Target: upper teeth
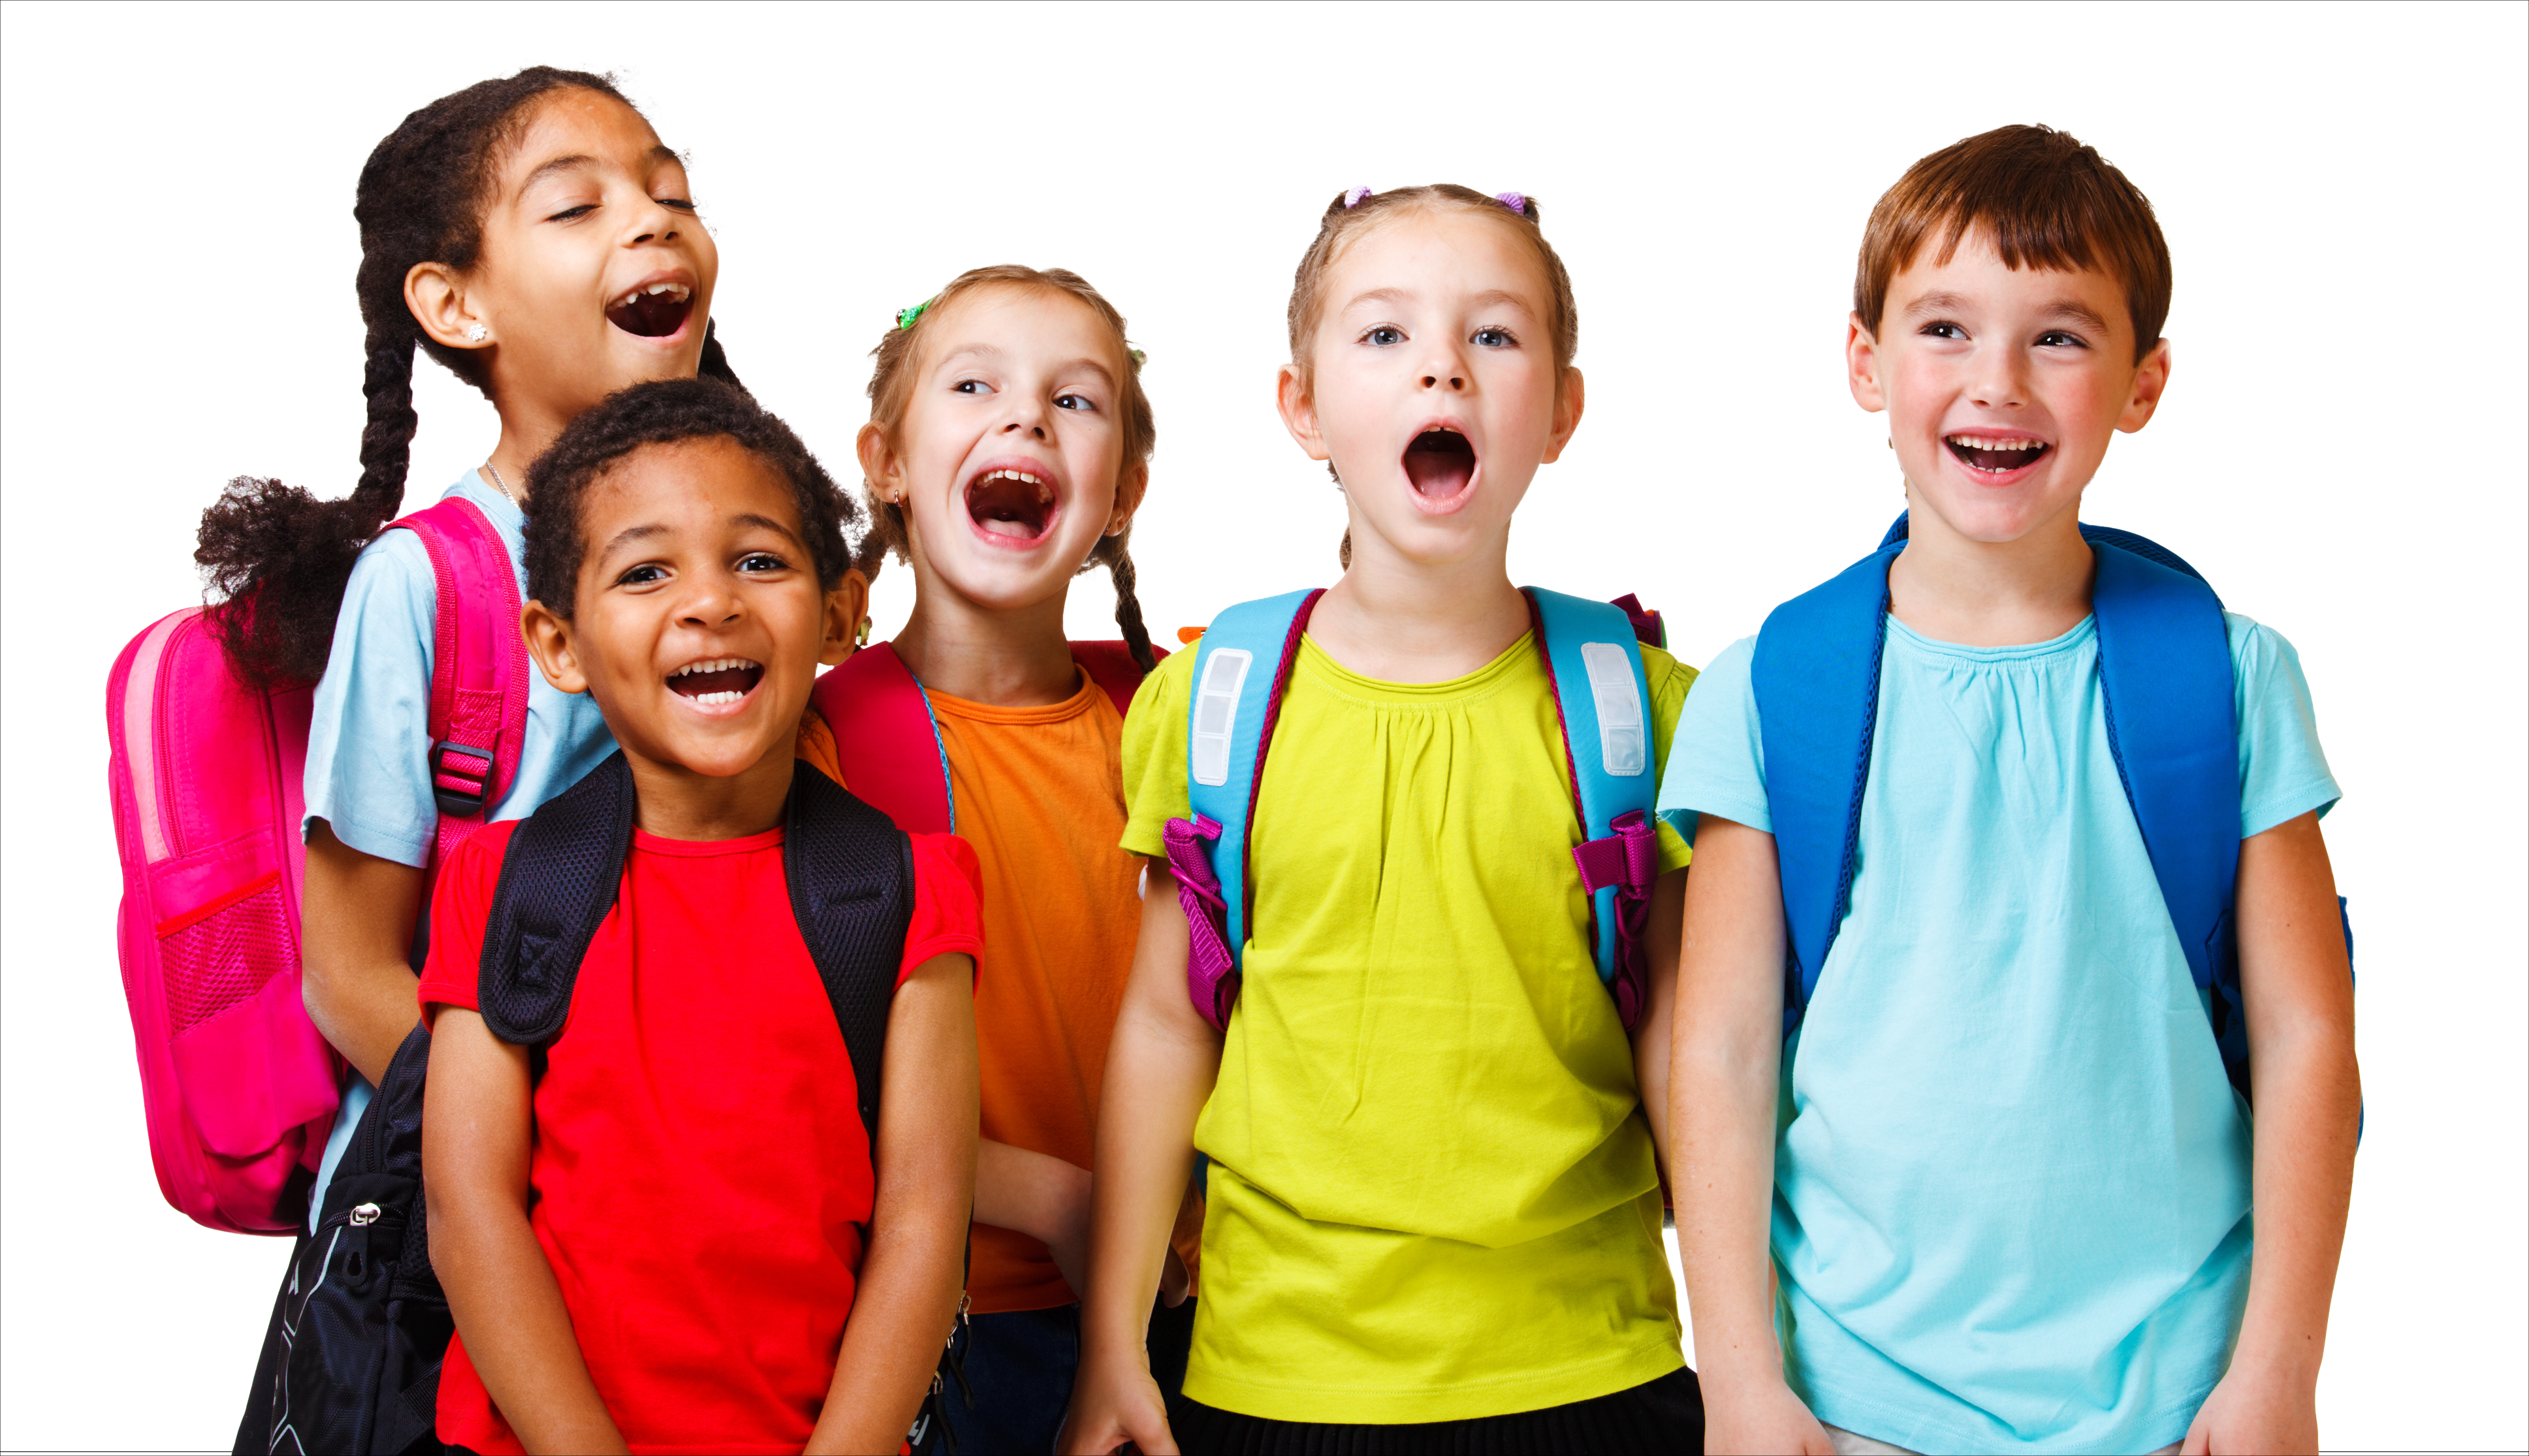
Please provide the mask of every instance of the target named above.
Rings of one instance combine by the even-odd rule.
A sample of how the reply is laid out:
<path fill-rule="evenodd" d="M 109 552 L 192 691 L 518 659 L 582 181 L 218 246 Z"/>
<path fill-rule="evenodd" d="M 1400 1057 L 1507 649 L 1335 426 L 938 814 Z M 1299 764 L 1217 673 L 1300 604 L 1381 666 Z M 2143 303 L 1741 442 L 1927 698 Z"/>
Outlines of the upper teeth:
<path fill-rule="evenodd" d="M 1039 503 L 1049 502 L 1053 498 L 1049 483 L 1034 474 L 1017 469 L 1001 468 L 989 471 L 981 478 L 982 482 L 1006 479 L 1036 486 Z"/>
<path fill-rule="evenodd" d="M 672 674 L 672 677 L 691 674 L 751 668 L 758 666 L 750 660 L 733 657 L 697 662 L 686 666 Z"/>
<path fill-rule="evenodd" d="M 628 302 L 643 297 L 666 294 L 680 301 L 689 297 L 690 291 L 687 286 L 674 283 L 663 282 L 636 288 L 625 295 L 619 302 Z"/>
<path fill-rule="evenodd" d="M 2001 438 L 1985 438 L 1961 435 L 1947 437 L 1947 442 L 1960 448 L 1992 451 L 2018 451 L 2044 448 L 2044 442 L 2020 437 Z"/>

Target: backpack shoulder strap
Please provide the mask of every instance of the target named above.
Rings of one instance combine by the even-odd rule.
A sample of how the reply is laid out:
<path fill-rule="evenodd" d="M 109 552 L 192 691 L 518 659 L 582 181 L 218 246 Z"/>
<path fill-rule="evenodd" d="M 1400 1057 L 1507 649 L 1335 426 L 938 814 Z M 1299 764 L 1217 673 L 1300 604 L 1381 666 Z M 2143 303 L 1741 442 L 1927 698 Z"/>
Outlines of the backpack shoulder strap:
<path fill-rule="evenodd" d="M 791 907 L 839 1026 L 854 1074 L 859 1110 L 874 1159 L 877 1154 L 886 1033 L 914 902 L 915 879 L 910 836 L 885 814 L 834 783 L 810 764 L 794 764 L 793 782 L 785 809 L 784 875 Z"/>
<path fill-rule="evenodd" d="M 434 662 L 428 711 L 429 767 L 438 815 L 433 860 L 441 863 L 459 841 L 479 828 L 514 783 L 526 724 L 530 665 L 517 623 L 521 607 L 513 563 L 498 529 L 473 503 L 452 497 L 389 524 L 417 535 L 429 556 L 436 580 Z"/>
<path fill-rule="evenodd" d="M 838 763 L 851 793 L 909 833 L 948 833 L 954 830 L 954 807 L 942 742 L 925 690 L 888 642 L 861 649 L 817 680 L 810 701 L 834 733 Z"/>
<path fill-rule="evenodd" d="M 1170 822 L 1165 831 L 1166 852 L 1188 914 L 1194 944 L 1188 971 L 1190 998 L 1211 1026 L 1224 1027 L 1234 998 L 1247 933 L 1248 897 L 1247 837 L 1261 773 L 1300 641 L 1322 589 L 1311 589 L 1241 604 L 1223 611 L 1197 641 L 1188 714 L 1188 784 L 1191 816 Z"/>
<path fill-rule="evenodd" d="M 1628 1029 L 1638 1020 L 1647 996 L 1644 935 L 1650 888 L 1657 874 L 1657 837 L 1649 817 L 1656 801 L 1646 678 L 1637 631 L 1649 613 L 1534 588 L 1526 588 L 1536 639 L 1548 670 L 1566 767 L 1583 831 L 1583 842 L 1573 853 L 1590 902 L 1592 959 Z"/>
<path fill-rule="evenodd" d="M 1073 658 L 1108 697 L 1120 715 L 1126 714 L 1145 674 L 1124 641 L 1116 639 L 1072 641 L 1069 646 Z M 1153 644 L 1154 662 L 1165 660 L 1169 653 Z"/>
<path fill-rule="evenodd" d="M 1751 664 L 1751 686 L 1758 710 L 1765 789 L 1777 852 L 1787 933 L 1785 1036 L 1799 1026 L 1849 904 L 1857 832 L 1875 727 L 1891 564 L 1904 547 L 1900 531 L 1889 542 L 1831 580 L 1773 610 L 1760 629 Z"/>
<path fill-rule="evenodd" d="M 557 1040 L 564 1030 L 580 963 L 596 931 L 617 902 L 635 817 L 636 797 L 629 766 L 619 750 L 521 823 L 507 846 L 485 931 L 478 975 L 478 1007 L 495 1036 L 509 1044 L 544 1047 Z"/>

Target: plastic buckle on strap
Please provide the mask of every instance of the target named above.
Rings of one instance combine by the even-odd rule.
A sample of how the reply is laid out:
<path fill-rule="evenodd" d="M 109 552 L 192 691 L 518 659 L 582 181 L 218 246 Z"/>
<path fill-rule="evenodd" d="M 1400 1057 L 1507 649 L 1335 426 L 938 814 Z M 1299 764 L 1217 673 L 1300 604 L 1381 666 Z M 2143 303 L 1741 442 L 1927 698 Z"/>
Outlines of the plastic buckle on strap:
<path fill-rule="evenodd" d="M 1572 851 L 1586 890 L 1592 893 L 1613 887 L 1628 897 L 1646 895 L 1657 874 L 1657 835 L 1641 811 L 1634 810 L 1618 817 L 1611 827 L 1615 832 L 1604 837 L 1583 843 Z"/>
<path fill-rule="evenodd" d="M 1162 838 L 1171 873 L 1177 880 L 1181 906 L 1189 922 L 1188 994 L 1198 1012 L 1214 1030 L 1223 1030 L 1239 985 L 1235 962 L 1225 939 L 1225 899 L 1216 874 L 1203 845 L 1219 837 L 1222 828 L 1207 816 L 1198 814 L 1191 819 L 1170 819 L 1163 828 Z"/>
<path fill-rule="evenodd" d="M 469 818 L 483 814 L 490 781 L 496 761 L 492 751 L 445 741 L 435 744 L 428 756 L 434 799 L 440 814 L 456 818 Z M 456 756 L 466 762 L 451 762 L 451 754 Z"/>

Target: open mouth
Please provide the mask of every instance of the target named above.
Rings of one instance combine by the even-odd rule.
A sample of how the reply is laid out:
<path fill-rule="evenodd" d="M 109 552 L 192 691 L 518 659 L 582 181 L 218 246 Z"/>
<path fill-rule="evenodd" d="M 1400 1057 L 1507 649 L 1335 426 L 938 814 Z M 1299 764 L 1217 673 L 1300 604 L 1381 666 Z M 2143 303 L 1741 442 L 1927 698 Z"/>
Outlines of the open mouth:
<path fill-rule="evenodd" d="M 759 684 L 764 671 L 760 664 L 740 658 L 718 658 L 693 663 L 671 674 L 667 680 L 672 691 L 702 706 L 723 706 L 739 702 Z"/>
<path fill-rule="evenodd" d="M 1058 511 L 1057 497 L 1049 477 L 1020 468 L 989 469 L 969 483 L 964 500 L 977 528 L 990 535 L 1005 538 L 1014 543 L 1036 542 L 1046 534 Z"/>
<path fill-rule="evenodd" d="M 672 336 L 683 327 L 691 307 L 691 289 L 684 285 L 667 281 L 637 287 L 608 306 L 605 314 L 614 326 L 640 337 L 657 338 Z"/>
<path fill-rule="evenodd" d="M 1993 474 L 2009 473 L 2034 463 L 2051 448 L 2046 442 L 2022 437 L 1986 437 L 1951 434 L 1943 441 L 1954 457 L 1970 469 Z"/>
<path fill-rule="evenodd" d="M 1468 490 L 1477 464 L 1477 456 L 1466 436 L 1449 426 L 1436 426 L 1421 432 L 1409 445 L 1403 457 L 1404 468 L 1417 494 L 1433 502 L 1446 501 Z"/>

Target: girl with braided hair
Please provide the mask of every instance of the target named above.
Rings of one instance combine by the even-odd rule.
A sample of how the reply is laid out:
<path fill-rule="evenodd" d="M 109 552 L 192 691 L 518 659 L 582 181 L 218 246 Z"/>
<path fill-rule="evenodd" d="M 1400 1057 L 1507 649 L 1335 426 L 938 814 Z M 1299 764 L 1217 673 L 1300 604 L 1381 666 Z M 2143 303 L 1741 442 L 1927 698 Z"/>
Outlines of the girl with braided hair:
<path fill-rule="evenodd" d="M 304 783 L 307 854 L 302 915 L 303 993 L 313 1022 L 354 1069 L 311 1203 L 311 1220 L 376 1081 L 416 1020 L 414 955 L 432 864 L 436 818 L 429 725 L 438 583 L 424 545 L 411 531 L 382 530 L 401 507 L 416 418 L 410 380 L 418 350 L 484 393 L 499 412 L 502 434 L 487 459 L 445 492 L 477 508 L 505 541 L 523 595 L 523 505 L 529 464 L 573 417 L 615 391 L 648 380 L 711 374 L 736 383 L 709 329 L 718 252 L 696 215 L 683 165 L 608 78 L 539 66 L 449 94 L 411 113 L 369 155 L 353 205 L 363 246 L 356 287 L 367 346 L 360 482 L 346 499 L 323 501 L 270 479 L 239 478 L 203 516 L 196 559 L 234 610 L 214 614 L 239 675 L 259 684 L 316 679 Z M 485 820 L 521 818 L 610 753 L 613 743 L 595 707 L 528 674 L 528 707 L 513 778 Z"/>
<path fill-rule="evenodd" d="M 943 1402 L 958 1450 L 1049 1451 L 1069 1398 L 1086 1251 L 1093 1132 L 1104 1056 L 1138 924 L 1137 862 L 1118 847 L 1125 824 L 1119 709 L 1157 659 L 1142 621 L 1126 541 L 1147 485 L 1156 426 L 1122 316 L 1087 282 L 1071 272 L 1001 265 L 965 272 L 927 304 L 904 310 L 875 351 L 871 418 L 857 439 L 873 528 L 861 551 L 865 572 L 890 552 L 916 574 L 915 606 L 902 631 L 825 676 L 815 699 L 834 739 L 802 751 L 908 831 L 948 828 L 978 853 L 990 967 L 975 989 L 983 1089 L 968 1322 L 955 1335 L 967 1386 Z M 1063 610 L 1073 577 L 1102 564 L 1114 579 L 1121 642 L 1066 642 Z M 1170 1388 L 1192 1320 L 1188 1265 L 1179 1262 L 1153 1328 L 1152 1365 Z M 1189 1194 L 1179 1208 L 1190 1235 L 1200 1205 Z"/>

